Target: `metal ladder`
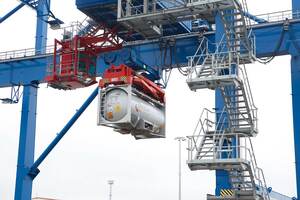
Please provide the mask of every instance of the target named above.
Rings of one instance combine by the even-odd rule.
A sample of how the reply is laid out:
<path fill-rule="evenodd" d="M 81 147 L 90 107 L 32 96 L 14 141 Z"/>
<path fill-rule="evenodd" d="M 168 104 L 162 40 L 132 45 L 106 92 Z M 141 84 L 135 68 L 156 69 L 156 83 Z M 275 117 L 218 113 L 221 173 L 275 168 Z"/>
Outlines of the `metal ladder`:
<path fill-rule="evenodd" d="M 227 132 L 227 128 L 229 124 L 225 107 L 223 110 L 217 113 L 204 109 L 202 113 L 192 136 L 188 136 L 188 151 L 189 153 L 187 162 L 191 170 L 218 170 L 220 169 L 228 171 L 231 186 L 232 196 L 219 196 L 209 195 L 207 199 L 210 200 L 224 199 L 255 200 L 269 200 L 267 188 L 263 172 L 257 165 L 253 150 L 251 138 L 244 134 Z M 216 114 L 220 120 L 217 121 L 213 120 Z"/>

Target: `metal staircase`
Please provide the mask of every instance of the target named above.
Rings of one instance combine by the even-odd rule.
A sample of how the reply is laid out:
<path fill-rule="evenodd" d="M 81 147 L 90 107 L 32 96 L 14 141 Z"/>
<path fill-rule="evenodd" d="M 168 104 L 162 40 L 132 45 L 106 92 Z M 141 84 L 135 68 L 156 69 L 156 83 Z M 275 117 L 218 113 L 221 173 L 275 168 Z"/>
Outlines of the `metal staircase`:
<path fill-rule="evenodd" d="M 237 0 L 233 0 L 234 8 L 218 10 L 224 25 L 224 34 L 218 43 L 211 43 L 207 38 L 203 37 L 197 50 L 193 56 L 188 57 L 188 76 L 187 83 L 191 90 L 195 91 L 199 89 L 209 88 L 210 89 L 220 89 L 224 98 L 225 107 L 227 112 L 230 125 L 230 131 L 233 132 L 243 133 L 252 136 L 257 135 L 257 109 L 254 104 L 250 87 L 245 67 L 240 67 L 246 63 L 251 63 L 254 61 L 255 53 L 254 38 L 250 26 L 250 20 L 243 15 L 247 10 L 246 2 L 241 3 Z M 210 49 L 215 49 L 212 53 Z"/>
<path fill-rule="evenodd" d="M 194 56 L 189 57 L 189 72 L 187 82 L 190 89 L 194 91 L 205 88 L 214 89 L 219 88 L 221 91 L 224 98 L 225 107 L 228 114 L 230 131 L 242 133 L 252 136 L 257 135 L 257 108 L 255 107 L 246 70 L 244 66 L 239 66 L 239 60 L 233 58 L 232 54 L 224 50 L 227 44 L 223 42 L 224 36 L 221 42 L 217 46 L 216 53 L 209 53 L 208 51 L 209 41 L 205 38 L 202 39 L 198 48 Z"/>
<path fill-rule="evenodd" d="M 225 200 L 225 199 L 256 200 L 269 200 L 267 188 L 262 170 L 257 165 L 253 150 L 251 139 L 247 135 L 239 133 L 232 133 L 228 132 L 229 123 L 225 107 L 222 111 L 216 113 L 205 109 L 203 111 L 198 122 L 193 135 L 188 137 L 188 150 L 189 154 L 187 163 L 191 170 L 220 170 L 220 169 L 228 171 L 231 185 L 230 190 L 234 192 L 232 196 L 219 196 L 209 195 L 207 199 L 214 200 L 220 199 Z M 218 118 L 218 121 L 213 120 L 217 114 Z"/>
<path fill-rule="evenodd" d="M 230 127 L 230 131 L 233 132 L 243 133 L 250 136 L 254 136 L 258 133 L 257 124 L 257 109 L 254 103 L 248 78 L 245 67 L 239 67 L 239 72 L 241 79 L 235 79 L 235 85 L 231 86 L 221 86 L 220 88 L 224 101 L 225 106 L 229 121 Z"/>
<path fill-rule="evenodd" d="M 228 51 L 232 54 L 234 59 L 239 59 L 239 63 L 250 63 L 254 61 L 255 54 L 253 46 L 252 35 L 252 31 L 250 25 L 250 20 L 246 17 L 244 13 L 247 12 L 247 5 L 244 0 L 242 1 L 242 5 L 238 0 L 234 0 L 234 9 L 218 10 L 221 17 L 224 27 L 225 34 Z"/>
<path fill-rule="evenodd" d="M 224 99 L 224 107 L 222 111 L 213 112 L 205 109 L 202 113 L 192 136 L 188 137 L 189 141 L 189 145 L 188 149 L 189 153 L 188 164 L 191 170 L 224 170 L 228 172 L 231 187 L 223 189 L 231 192 L 225 192 L 219 196 L 211 195 L 206 196 L 208 200 L 268 200 L 270 199 L 262 170 L 257 165 L 252 146 L 251 138 L 257 134 L 257 108 L 255 107 L 247 74 L 244 64 L 254 62 L 255 58 L 255 44 L 249 20 L 244 13 L 248 13 L 247 4 L 244 0 L 241 3 L 237 0 L 232 1 L 233 6 L 226 8 L 216 7 L 224 26 L 224 34 L 218 43 L 211 43 L 208 39 L 203 37 L 196 52 L 193 56 L 188 57 L 188 76 L 187 83 L 191 90 L 195 91 L 199 89 L 219 89 Z"/>

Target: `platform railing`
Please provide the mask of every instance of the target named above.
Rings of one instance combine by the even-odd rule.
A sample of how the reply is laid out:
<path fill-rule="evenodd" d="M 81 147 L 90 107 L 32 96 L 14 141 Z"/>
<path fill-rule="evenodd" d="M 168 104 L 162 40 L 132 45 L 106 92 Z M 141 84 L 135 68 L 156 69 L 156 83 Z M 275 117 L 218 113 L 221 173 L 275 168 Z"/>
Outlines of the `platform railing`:
<path fill-rule="evenodd" d="M 205 150 L 205 152 L 211 152 L 209 151 L 215 152 L 212 145 L 206 146 L 204 146 L 205 141 L 207 137 L 200 137 L 203 135 L 207 136 L 207 134 L 211 134 L 214 138 L 214 141 L 218 139 L 218 145 L 220 142 L 220 140 L 222 140 L 224 135 L 224 131 L 228 128 L 228 120 L 226 116 L 225 107 L 221 110 L 222 111 L 216 112 L 204 108 L 198 120 L 195 128 L 193 132 L 193 136 L 190 138 L 189 143 L 191 143 L 194 145 L 189 145 L 190 151 L 191 152 L 189 155 L 189 160 L 201 157 L 207 157 L 207 156 L 207 154 L 205 154 L 201 156 L 201 151 Z M 216 154 L 214 154 L 209 156 L 213 156 L 213 158 L 216 158 Z M 217 133 L 218 137 L 214 137 Z M 218 120 L 217 121 L 214 119 L 218 118 Z"/>
<path fill-rule="evenodd" d="M 240 47 L 234 50 L 228 50 L 228 43 L 224 34 L 219 43 L 211 43 L 208 39 L 204 38 L 202 39 L 198 48 L 193 56 L 187 57 L 188 61 L 188 79 L 198 78 L 201 74 L 203 67 L 211 67 L 212 71 L 212 75 L 219 76 L 223 74 L 222 71 L 228 70 L 225 75 L 232 75 L 237 72 L 231 67 L 234 65 L 238 66 L 245 63 L 252 62 L 255 58 L 256 50 L 255 41 L 255 37 L 252 31 L 248 32 L 248 36 L 250 43 L 250 50 L 245 43 L 241 42 Z M 209 52 L 209 47 L 216 50 L 212 53 Z"/>
<path fill-rule="evenodd" d="M 118 15 L 118 18 L 135 16 L 152 13 L 160 12 L 164 10 L 178 8 L 183 7 L 187 4 L 184 1 L 180 0 L 158 0 L 150 2 L 148 1 L 145 5 L 143 0 L 141 3 L 137 4 L 133 1 L 119 0 L 118 5 L 121 6 L 121 9 L 119 8 L 121 10 Z"/>
<path fill-rule="evenodd" d="M 211 68 L 212 74 L 212 75 L 217 76 L 218 76 L 222 75 L 221 71 L 228 69 L 229 71 L 229 75 L 233 74 L 232 73 L 231 67 L 233 64 L 237 65 L 239 64 L 233 55 L 237 54 L 237 51 L 229 51 L 227 46 L 227 42 L 224 34 L 219 43 L 211 43 L 208 45 L 209 41 L 207 40 L 202 40 L 202 42 L 206 41 L 204 46 L 201 42 L 196 52 L 193 56 L 187 57 L 189 70 L 188 71 L 188 79 L 190 79 L 197 78 L 201 76 L 201 73 L 204 68 L 204 67 Z M 211 47 L 215 46 L 215 50 L 213 53 L 209 53 L 208 46 L 212 46 Z"/>
<path fill-rule="evenodd" d="M 224 143 L 220 144 L 215 142 L 211 147 L 206 147 L 202 148 L 199 143 L 194 142 L 197 141 L 204 141 L 206 136 L 208 137 L 207 133 L 202 133 L 198 135 L 188 136 L 188 161 L 186 162 L 191 163 L 197 160 L 199 161 L 204 160 L 205 163 L 210 163 L 209 165 L 212 166 L 214 162 L 217 165 L 227 160 L 235 161 L 238 165 L 239 162 L 242 165 L 247 165 L 251 171 L 248 172 L 252 174 L 251 178 L 255 184 L 254 188 L 256 191 L 256 186 L 258 186 L 259 190 L 257 193 L 262 196 L 264 200 L 270 200 L 269 194 L 267 190 L 267 187 L 263 171 L 262 169 L 258 167 L 255 155 L 253 149 L 251 138 L 246 135 L 238 133 L 221 133 L 217 133 L 208 135 L 216 141 L 232 141 L 226 144 Z M 196 156 L 201 154 L 201 150 L 208 156 Z M 231 143 L 234 139 L 236 143 Z M 211 159 L 211 164 L 209 161 Z"/>
<path fill-rule="evenodd" d="M 255 15 L 257 18 L 262 19 L 266 21 L 265 23 L 276 22 L 281 22 L 286 20 L 287 19 L 291 20 L 292 19 L 300 19 L 300 10 L 295 11 L 289 10 L 283 10 L 285 11 L 281 11 L 269 13 L 263 14 Z"/>
<path fill-rule="evenodd" d="M 204 36 L 201 40 L 199 45 L 194 55 L 193 56 L 189 56 L 187 57 L 188 63 L 188 71 L 190 72 L 189 74 L 196 73 L 198 72 L 192 70 L 196 70 L 196 66 L 203 65 L 206 61 L 207 57 L 209 56 L 208 51 L 208 46 L 209 40 L 205 37 Z"/>
<path fill-rule="evenodd" d="M 24 58 L 31 57 L 39 55 L 45 55 L 49 54 L 49 55 L 53 54 L 54 50 L 54 46 L 48 46 L 44 48 L 46 49 L 38 50 L 34 49 L 36 48 L 31 48 L 16 50 L 8 51 L 4 52 L 0 52 L 0 61 L 8 60 L 13 59 Z"/>

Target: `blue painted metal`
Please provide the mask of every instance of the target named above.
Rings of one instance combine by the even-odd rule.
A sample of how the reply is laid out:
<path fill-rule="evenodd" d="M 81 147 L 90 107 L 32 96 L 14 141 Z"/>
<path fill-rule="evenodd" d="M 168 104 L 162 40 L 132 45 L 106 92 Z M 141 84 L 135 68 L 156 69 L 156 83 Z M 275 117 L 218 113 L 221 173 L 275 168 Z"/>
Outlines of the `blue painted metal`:
<path fill-rule="evenodd" d="M 22 3 L 20 4 L 13 9 L 2 17 L 0 19 L 0 23 L 2 23 L 3 22 L 15 13 L 22 8 L 25 4 Z"/>
<path fill-rule="evenodd" d="M 34 161 L 35 140 L 36 118 L 37 96 L 37 90 L 38 85 L 35 83 L 31 83 L 33 84 L 24 86 L 23 95 L 22 113 L 21 118 L 21 123 L 19 143 L 18 159 L 17 172 L 15 192 L 15 200 L 31 200 L 32 184 L 32 180 L 27 174 L 27 173 Z"/>
<path fill-rule="evenodd" d="M 98 88 L 96 88 L 88 98 L 79 109 L 78 109 L 74 115 L 65 126 L 57 135 L 55 138 L 43 152 L 40 156 L 34 163 L 31 167 L 29 173 L 28 173 L 33 180 L 37 175 L 38 175 L 39 171 L 38 167 L 45 159 L 49 154 L 55 147 L 59 142 L 65 135 L 73 125 L 96 97 L 98 94 Z"/>
<path fill-rule="evenodd" d="M 294 46 L 292 54 L 293 55 L 291 61 L 291 73 L 292 91 L 292 95 L 293 117 L 294 137 L 295 159 L 296 176 L 297 194 L 297 198 L 300 198 L 300 102 L 300 69 L 300 55 L 299 48 L 298 46 L 294 44 Z M 300 1 L 298 0 L 292 0 L 292 6 L 293 6 L 292 10 L 295 12 L 300 10 Z M 292 37 L 296 35 L 294 31 Z"/>
<path fill-rule="evenodd" d="M 31 200 L 32 190 L 32 183 L 33 179 L 27 174 L 34 161 L 35 138 L 36 126 L 36 115 L 37 103 L 38 81 L 36 80 L 32 80 L 30 85 L 25 85 L 24 88 L 21 122 L 19 144 L 18 163 L 16 179 L 15 196 L 15 200 Z M 38 2 L 37 11 L 37 19 L 36 38 L 36 42 L 35 47 L 37 54 L 41 53 L 43 54 L 45 50 L 47 34 L 47 26 L 46 22 L 48 18 L 47 4 L 50 5 L 50 0 L 42 0 Z"/>
<path fill-rule="evenodd" d="M 300 9 L 300 1 L 296 0 L 292 0 L 292 9 L 294 13 L 298 11 L 299 13 Z"/>
<path fill-rule="evenodd" d="M 37 19 L 36 38 L 35 47 L 37 56 L 38 55 L 40 54 L 44 54 L 46 50 L 47 42 L 48 25 L 46 22 L 48 21 L 50 0 L 40 0 L 37 6 Z"/>
<path fill-rule="evenodd" d="M 101 76 L 103 71 L 108 67 L 110 62 L 106 61 L 113 61 L 112 63 L 116 65 L 121 62 L 139 66 L 143 63 L 152 68 L 148 68 L 151 74 L 153 74 L 152 79 L 157 77 L 161 69 L 168 68 L 164 66 L 161 58 L 162 56 L 161 41 L 155 40 L 148 43 L 134 44 L 127 46 L 122 50 L 104 54 L 99 56 L 97 67 L 97 76 Z M 12 85 L 25 84 L 29 84 L 33 80 L 44 82 L 48 65 L 54 59 L 50 56 L 46 56 L 48 57 L 26 58 L 15 60 L 0 61 L 0 87 L 8 87 Z M 278 41 L 283 30 L 283 21 L 282 23 L 268 24 L 269 23 L 256 26 L 253 30 L 256 37 L 256 50 L 257 57 L 264 57 L 273 56 L 277 44 L 273 41 Z M 284 34 L 283 41 L 276 55 L 287 55 L 295 53 L 296 49 L 295 47 L 300 46 L 300 20 L 290 22 L 288 31 Z M 189 36 L 176 39 L 175 53 L 172 60 L 173 63 L 187 63 L 186 57 L 194 54 L 198 43 L 198 35 L 191 35 Z M 215 35 L 212 31 L 211 33 L 206 34 L 210 41 L 214 41 Z M 166 60 L 170 60 L 168 53 Z M 157 57 L 160 59 L 152 59 Z M 128 52 L 130 48 L 130 54 Z"/>
<path fill-rule="evenodd" d="M 144 37 L 138 33 L 134 32 L 129 35 L 127 29 L 121 24 L 117 22 L 117 0 L 76 0 L 77 8 L 91 18 L 100 23 L 104 23 L 111 28 L 117 26 L 120 33 L 119 36 L 126 39 L 126 41 L 139 40 L 144 39 Z M 163 35 L 165 36 L 177 34 L 181 34 L 190 32 L 190 26 L 188 22 L 184 23 L 171 23 L 163 26 Z M 158 6 L 167 7 L 167 1 L 162 1 Z M 140 0 L 136 0 L 135 3 L 142 1 Z"/>
<path fill-rule="evenodd" d="M 21 3 L 5 15 L 2 17 L 0 17 L 0 23 L 4 22 L 7 19 L 19 10 L 24 6 L 26 5 L 30 7 L 36 11 L 39 12 L 39 7 L 38 9 L 39 3 L 39 1 L 35 0 L 19 0 Z M 45 18 L 45 15 L 40 15 L 41 19 L 46 20 L 44 21 L 48 23 L 54 28 L 59 28 L 60 25 L 64 23 L 63 22 L 54 16 L 54 15 L 50 10 L 50 0 L 45 0 L 45 4 L 47 11 L 48 18 Z M 51 16 L 51 20 L 47 19 Z"/>
<path fill-rule="evenodd" d="M 38 2 L 34 0 L 20 0 L 23 4 L 28 6 L 35 10 L 37 10 L 38 4 Z M 45 0 L 47 1 L 49 0 Z"/>
<path fill-rule="evenodd" d="M 221 194 L 221 190 L 224 189 L 230 189 L 231 187 L 231 185 L 229 179 L 229 175 L 227 171 L 223 170 L 216 170 L 216 174 L 215 179 L 216 177 L 216 183 L 215 194 L 216 196 L 220 196 Z M 215 92 L 215 108 L 217 112 L 216 118 L 216 122 L 220 120 L 220 115 L 223 110 L 225 103 L 224 104 L 224 99 L 220 90 L 221 89 L 216 89 Z M 225 32 L 224 30 L 224 26 L 220 15 L 218 14 L 217 14 L 215 19 L 216 25 L 215 42 L 216 43 L 218 44 L 222 39 L 223 36 Z"/>
<path fill-rule="evenodd" d="M 95 7 L 99 5 L 104 5 L 113 4 L 117 3 L 117 0 L 76 0 L 76 3 L 77 7 L 81 8 L 88 7 L 93 7 L 91 6 Z"/>
<path fill-rule="evenodd" d="M 262 19 L 256 16 L 251 14 L 252 13 L 244 12 L 244 15 L 250 19 L 260 24 L 261 23 L 267 23 L 268 21 L 264 19 Z"/>
<path fill-rule="evenodd" d="M 297 191 L 297 196 L 299 199 L 300 195 L 300 103 L 299 105 L 300 99 L 300 56 L 293 56 L 292 58 L 291 65 L 291 69 L 292 89 L 292 95 L 293 115 L 294 134 L 295 158 L 296 171 Z"/>

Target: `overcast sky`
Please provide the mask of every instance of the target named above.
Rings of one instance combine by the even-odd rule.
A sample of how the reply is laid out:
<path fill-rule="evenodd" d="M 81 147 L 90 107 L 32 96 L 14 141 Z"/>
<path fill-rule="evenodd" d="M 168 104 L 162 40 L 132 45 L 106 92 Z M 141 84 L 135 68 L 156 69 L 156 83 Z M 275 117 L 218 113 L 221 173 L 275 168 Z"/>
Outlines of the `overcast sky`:
<path fill-rule="evenodd" d="M 115 132 L 108 128 L 96 126 L 97 106 L 95 100 L 88 109 L 40 167 L 41 172 L 34 182 L 33 195 L 68 200 L 85 200 L 108 199 L 108 187 L 107 180 L 112 179 L 116 181 L 113 187 L 113 200 L 166 200 L 177 199 L 178 183 L 178 144 L 173 137 L 191 135 L 203 107 L 214 108 L 214 92 L 207 90 L 202 90 L 196 93 L 189 90 L 185 82 L 185 77 L 173 72 L 167 91 L 167 139 L 143 140 L 136 141 L 132 136 L 125 136 Z M 253 64 L 247 67 L 255 102 L 259 110 L 259 135 L 253 140 L 259 166 L 263 168 L 268 185 L 277 191 L 293 197 L 296 192 L 294 163 L 291 98 L 290 71 L 290 56 L 276 58 L 272 63 L 267 65 Z M 40 154 L 93 90 L 94 87 L 73 91 L 60 91 L 40 85 L 38 97 L 37 132 L 36 143 L 36 157 Z M 16 169 L 20 119 L 21 103 L 14 105 L 0 105 L 0 200 L 13 200 Z M 0 26 L 0 51 L 34 47 L 35 27 L 35 12 L 28 8 L 24 8 Z M 205 199 L 207 193 L 213 193 L 215 185 L 214 172 L 202 171 L 191 172 L 184 163 L 183 168 L 183 200 L 197 200 Z M 52 10 L 60 18 L 67 23 L 72 21 L 85 19 L 83 15 L 76 9 L 74 0 L 52 0 Z M 291 1 L 253 0 L 248 3 L 250 12 L 258 14 L 291 9 Z M 10 0 L 0 0 L 0 16 L 19 2 Z M 49 31 L 49 45 L 55 37 L 59 38 L 59 34 Z M 0 89 L 0 98 L 8 96 L 10 91 L 6 89 Z M 187 153 L 183 148 L 183 161 L 187 160 Z"/>

